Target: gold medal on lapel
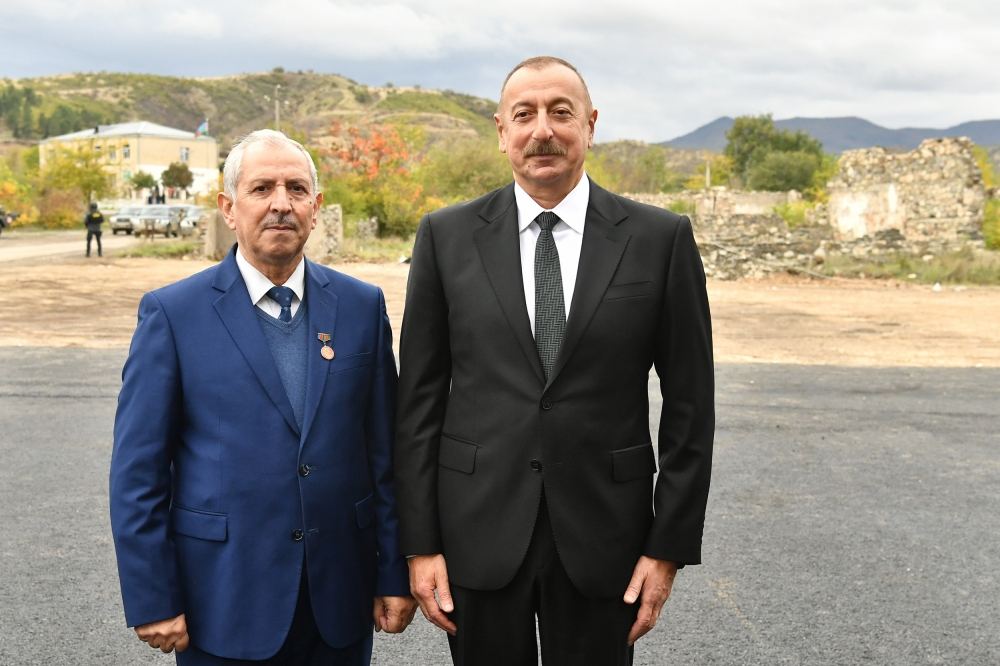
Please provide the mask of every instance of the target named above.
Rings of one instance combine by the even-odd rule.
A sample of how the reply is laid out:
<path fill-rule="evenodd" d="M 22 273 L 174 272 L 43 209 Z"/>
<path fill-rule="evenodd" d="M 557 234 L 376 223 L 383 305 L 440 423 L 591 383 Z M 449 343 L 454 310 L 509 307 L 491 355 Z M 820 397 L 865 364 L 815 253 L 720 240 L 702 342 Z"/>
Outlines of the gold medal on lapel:
<path fill-rule="evenodd" d="M 333 360 L 335 356 L 334 349 L 328 345 L 331 339 L 331 334 L 321 332 L 317 334 L 317 338 L 323 345 L 321 348 L 320 353 L 323 358 L 328 361 Z"/>

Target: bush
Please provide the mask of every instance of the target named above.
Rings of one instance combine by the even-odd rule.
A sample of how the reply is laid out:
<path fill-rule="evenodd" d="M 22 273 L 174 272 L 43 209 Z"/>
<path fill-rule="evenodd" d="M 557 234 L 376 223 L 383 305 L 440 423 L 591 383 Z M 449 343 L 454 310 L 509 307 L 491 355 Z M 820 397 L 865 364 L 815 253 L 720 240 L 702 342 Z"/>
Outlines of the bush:
<path fill-rule="evenodd" d="M 750 167 L 747 178 L 747 183 L 750 188 L 755 190 L 778 191 L 796 190 L 802 192 L 812 185 L 814 176 L 820 165 L 820 160 L 816 154 L 799 151 L 787 152 L 783 151 L 768 152 L 761 160 Z"/>
<path fill-rule="evenodd" d="M 82 228 L 82 223 L 84 210 L 82 201 L 79 192 L 71 190 L 51 189 L 43 193 L 38 202 L 39 222 L 45 228 Z"/>
<path fill-rule="evenodd" d="M 982 231 L 987 248 L 994 250 L 1000 250 L 1000 200 L 996 199 L 990 199 L 986 201 L 984 212 L 984 217 Z"/>
<path fill-rule="evenodd" d="M 815 206 L 811 203 L 806 201 L 799 201 L 779 205 L 774 208 L 774 212 L 785 221 L 788 227 L 792 229 L 805 225 L 807 222 L 807 212 Z"/>

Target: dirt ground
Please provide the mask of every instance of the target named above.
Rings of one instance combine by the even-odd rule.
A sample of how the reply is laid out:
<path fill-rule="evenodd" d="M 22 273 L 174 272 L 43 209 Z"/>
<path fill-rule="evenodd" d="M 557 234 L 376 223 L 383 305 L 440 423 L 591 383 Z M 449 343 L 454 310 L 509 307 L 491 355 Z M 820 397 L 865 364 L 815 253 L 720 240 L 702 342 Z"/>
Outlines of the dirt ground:
<path fill-rule="evenodd" d="M 937 292 L 927 286 L 870 281 L 844 280 L 817 281 L 805 278 L 780 277 L 760 281 L 710 282 L 709 289 L 713 314 L 716 361 L 877 366 L 1000 367 L 1000 288 L 946 287 Z M 177 260 L 63 257 L 34 262 L 19 261 L 0 264 L 0 346 L 73 347 L 107 348 L 128 345 L 135 323 L 136 309 L 141 293 L 206 268 L 210 262 Z M 401 320 L 408 266 L 397 264 L 347 264 L 336 268 L 383 287 L 396 334 Z"/>

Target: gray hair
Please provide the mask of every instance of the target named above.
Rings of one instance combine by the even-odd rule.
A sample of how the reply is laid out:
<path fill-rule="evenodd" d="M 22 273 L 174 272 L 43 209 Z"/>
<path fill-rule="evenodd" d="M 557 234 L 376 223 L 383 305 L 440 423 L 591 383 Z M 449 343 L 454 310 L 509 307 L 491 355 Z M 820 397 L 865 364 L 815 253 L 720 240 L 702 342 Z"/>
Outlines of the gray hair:
<path fill-rule="evenodd" d="M 301 152 L 306 158 L 308 163 L 312 182 L 313 196 L 319 193 L 319 188 L 317 170 L 311 155 L 300 143 L 290 138 L 280 131 L 269 129 L 261 129 L 252 132 L 237 140 L 226 159 L 223 168 L 223 181 L 225 194 L 231 200 L 235 200 L 238 181 L 241 174 L 242 162 L 245 151 L 248 146 L 257 143 L 264 143 L 274 146 L 282 146 L 291 147 Z"/>

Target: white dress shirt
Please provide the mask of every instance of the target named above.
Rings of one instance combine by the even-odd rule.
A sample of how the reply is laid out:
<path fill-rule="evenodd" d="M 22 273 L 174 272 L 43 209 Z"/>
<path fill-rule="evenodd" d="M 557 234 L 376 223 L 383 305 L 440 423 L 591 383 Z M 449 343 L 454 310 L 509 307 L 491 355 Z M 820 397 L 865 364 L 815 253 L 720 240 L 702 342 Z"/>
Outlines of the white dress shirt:
<path fill-rule="evenodd" d="M 589 180 L 585 173 L 580 181 L 560 203 L 550 210 L 561 219 L 553 228 L 552 233 L 558 253 L 562 280 L 565 312 L 568 321 L 575 286 L 585 225 L 586 212 L 589 202 Z M 535 290 L 534 271 L 535 245 L 541 229 L 534 221 L 537 216 L 546 210 L 533 200 L 528 193 L 515 182 L 514 191 L 518 213 L 519 242 L 523 285 L 527 311 L 533 335 L 535 324 Z"/>
<path fill-rule="evenodd" d="M 294 293 L 290 309 L 293 317 L 295 315 L 304 296 L 304 260 L 301 259 L 289 279 L 282 285 L 275 285 L 246 259 L 237 246 L 236 261 L 250 296 L 251 302 L 267 314 L 277 319 L 280 315 L 281 307 L 277 302 L 267 296 L 267 291 L 276 286 L 284 286 L 290 288 Z"/>

